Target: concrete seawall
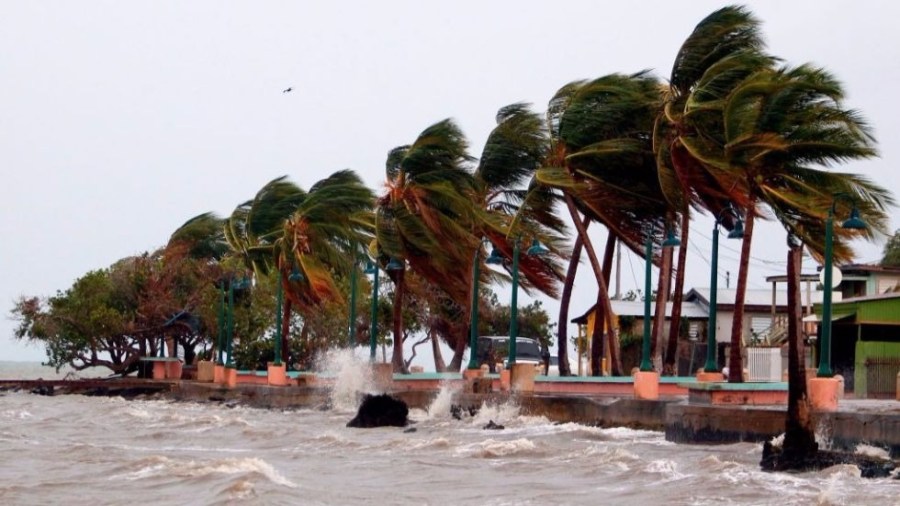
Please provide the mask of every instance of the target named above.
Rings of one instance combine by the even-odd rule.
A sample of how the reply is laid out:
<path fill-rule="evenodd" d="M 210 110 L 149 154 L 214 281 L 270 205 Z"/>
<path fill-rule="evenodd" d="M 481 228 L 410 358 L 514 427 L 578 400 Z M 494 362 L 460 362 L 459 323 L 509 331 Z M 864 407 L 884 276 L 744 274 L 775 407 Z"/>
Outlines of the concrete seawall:
<path fill-rule="evenodd" d="M 784 433 L 785 411 L 784 406 L 720 406 L 688 404 L 684 397 L 650 401 L 622 397 L 540 394 L 518 395 L 501 392 L 486 394 L 460 393 L 454 394 L 453 403 L 465 407 L 479 407 L 484 403 L 500 404 L 512 401 L 518 404 L 522 413 L 535 416 L 544 416 L 550 420 L 563 423 L 569 422 L 602 427 L 625 427 L 665 432 L 667 440 L 678 443 L 707 444 L 712 443 L 761 442 Z M 852 449 L 862 443 L 887 449 L 894 459 L 900 457 L 900 403 L 893 401 L 858 401 L 844 400 L 841 405 L 841 410 L 833 413 L 818 413 L 814 415 L 817 431 L 833 448 Z M 262 385 L 239 385 L 235 388 L 192 382 L 179 382 L 165 395 L 178 400 L 206 402 L 234 402 L 262 408 L 323 408 L 329 405 L 330 390 L 326 387 L 270 387 Z M 437 390 L 398 389 L 390 392 L 413 408 L 427 409 L 436 397 Z"/>

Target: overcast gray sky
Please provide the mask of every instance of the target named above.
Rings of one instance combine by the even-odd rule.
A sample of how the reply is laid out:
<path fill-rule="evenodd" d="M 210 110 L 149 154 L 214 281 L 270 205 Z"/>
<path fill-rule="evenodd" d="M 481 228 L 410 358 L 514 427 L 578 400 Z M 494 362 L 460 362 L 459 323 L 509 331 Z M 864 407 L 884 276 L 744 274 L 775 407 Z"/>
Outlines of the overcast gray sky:
<path fill-rule="evenodd" d="M 500 106 L 519 101 L 532 102 L 541 112 L 554 91 L 571 80 L 650 68 L 664 78 L 682 41 L 703 17 L 726 3 L 709 1 L 573 2 L 569 1 L 341 2 L 106 1 L 4 1 L 0 1 L 0 211 L 0 305 L 5 316 L 19 295 L 52 295 L 89 270 L 107 266 L 119 258 L 159 247 L 183 221 L 206 210 L 226 215 L 272 178 L 285 174 L 305 188 L 337 169 L 352 168 L 377 192 L 382 191 L 385 155 L 392 147 L 411 142 L 424 127 L 449 116 L 457 120 L 478 156 Z M 791 63 L 813 62 L 832 71 L 845 83 L 849 105 L 864 112 L 880 141 L 881 158 L 842 168 L 870 175 L 891 190 L 900 187 L 896 87 L 900 79 L 900 36 L 896 25 L 900 4 L 892 1 L 781 1 L 747 2 L 761 21 L 771 51 Z M 784 233 L 772 226 L 755 235 L 750 287 L 765 288 L 764 276 L 783 272 Z M 705 218 L 693 227 L 688 287 L 709 285 L 710 220 Z M 13 320 L 0 318 L 0 360 L 42 360 L 44 350 L 12 341 Z M 590 269 L 582 267 L 572 313 L 584 312 L 596 296 Z M 641 259 L 629 256 L 623 259 L 623 290 L 640 283 Z M 720 271 L 736 273 L 737 246 L 723 243 Z M 883 242 L 859 245 L 860 261 L 878 260 Z M 545 301 L 555 318 L 558 304 Z M 900 226 L 895 210 L 891 229 Z"/>

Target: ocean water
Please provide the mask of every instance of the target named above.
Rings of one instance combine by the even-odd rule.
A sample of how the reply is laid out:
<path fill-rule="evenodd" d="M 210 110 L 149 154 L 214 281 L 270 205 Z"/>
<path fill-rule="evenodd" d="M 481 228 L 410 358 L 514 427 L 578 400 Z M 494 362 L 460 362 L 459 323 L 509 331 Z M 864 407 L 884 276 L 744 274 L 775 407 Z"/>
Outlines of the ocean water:
<path fill-rule="evenodd" d="M 602 429 L 573 424 L 554 424 L 543 418 L 520 415 L 515 404 L 486 405 L 474 416 L 456 420 L 449 414 L 455 392 L 445 387 L 426 410 L 411 410 L 412 431 L 397 428 L 353 429 L 344 426 L 355 413 L 354 392 L 371 390 L 364 365 L 340 357 L 328 365 L 337 378 L 332 410 L 265 410 L 211 403 L 205 404 L 68 395 L 51 397 L 0 391 L 0 505 L 236 504 L 419 505 L 650 505 L 664 501 L 666 505 L 713 505 L 746 504 L 813 505 L 847 504 L 900 505 L 900 479 L 862 479 L 854 466 L 838 466 L 818 472 L 798 474 L 764 473 L 758 468 L 762 445 L 747 443 L 721 446 L 677 445 L 665 441 L 662 433 L 624 429 Z M 15 369 L 21 377 L 51 377 L 37 365 L 0 363 L 0 378 L 9 378 Z M 483 430 L 490 420 L 505 426 L 505 430 Z"/>

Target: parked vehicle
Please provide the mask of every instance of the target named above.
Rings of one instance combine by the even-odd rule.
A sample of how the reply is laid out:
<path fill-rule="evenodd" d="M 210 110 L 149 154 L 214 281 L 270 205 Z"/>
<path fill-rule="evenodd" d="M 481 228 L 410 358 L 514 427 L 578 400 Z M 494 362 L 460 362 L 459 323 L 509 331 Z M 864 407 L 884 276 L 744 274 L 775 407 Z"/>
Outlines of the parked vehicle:
<path fill-rule="evenodd" d="M 487 364 L 491 373 L 496 373 L 498 363 L 503 367 L 508 367 L 509 343 L 509 336 L 483 336 L 478 338 L 477 349 L 477 364 L 482 365 Z M 549 358 L 552 365 L 554 357 L 549 357 L 549 352 L 542 352 L 540 343 L 537 339 L 526 337 L 516 337 L 516 363 L 530 363 L 541 366 L 542 373 L 545 365 L 545 358 Z M 559 374 L 558 367 L 551 367 L 550 374 Z"/>

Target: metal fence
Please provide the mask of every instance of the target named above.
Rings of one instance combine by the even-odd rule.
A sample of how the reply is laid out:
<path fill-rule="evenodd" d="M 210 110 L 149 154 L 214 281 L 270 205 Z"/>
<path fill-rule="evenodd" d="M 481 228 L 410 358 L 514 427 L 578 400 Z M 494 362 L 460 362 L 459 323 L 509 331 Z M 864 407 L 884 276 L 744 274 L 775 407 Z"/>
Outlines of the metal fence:
<path fill-rule="evenodd" d="M 887 398 L 894 399 L 897 393 L 897 376 L 900 371 L 900 358 L 892 357 L 881 357 L 877 358 L 867 358 L 865 362 L 867 386 L 866 391 L 866 397 L 871 398 Z"/>

